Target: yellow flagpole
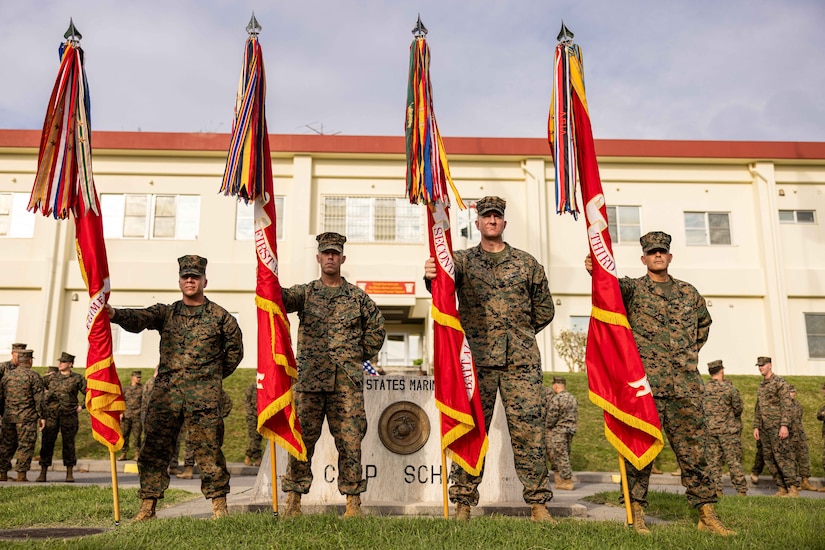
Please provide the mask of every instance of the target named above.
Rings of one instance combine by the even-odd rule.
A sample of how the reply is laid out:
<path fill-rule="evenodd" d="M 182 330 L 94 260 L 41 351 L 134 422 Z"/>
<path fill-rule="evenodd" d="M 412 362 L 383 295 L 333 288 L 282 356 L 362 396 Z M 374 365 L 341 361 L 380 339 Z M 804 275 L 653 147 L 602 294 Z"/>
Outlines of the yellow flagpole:
<path fill-rule="evenodd" d="M 277 517 L 279 515 L 278 500 L 277 468 L 276 449 L 274 441 L 270 438 L 269 442 L 270 446 L 270 457 L 272 488 L 272 499 L 273 515 Z"/>
<path fill-rule="evenodd" d="M 633 526 L 633 519 L 629 494 L 629 489 L 627 481 L 627 477 L 626 466 L 624 458 L 619 453 L 619 461 L 622 489 L 627 519 L 627 525 L 631 527 Z"/>
<path fill-rule="evenodd" d="M 110 449 L 110 462 L 112 481 L 113 492 L 114 508 L 114 515 L 115 525 L 118 526 L 120 521 L 119 494 L 118 489 L 117 472 L 115 452 Z"/>
<path fill-rule="evenodd" d="M 442 482 L 443 514 L 444 519 L 449 519 L 448 490 L 447 482 L 449 474 L 447 468 L 446 452 L 442 444 L 441 448 Z M 439 415 L 439 420 L 442 420 L 442 412 Z M 443 434 L 442 432 L 441 437 L 443 443 Z M 440 425 L 438 430 L 441 431 Z"/>

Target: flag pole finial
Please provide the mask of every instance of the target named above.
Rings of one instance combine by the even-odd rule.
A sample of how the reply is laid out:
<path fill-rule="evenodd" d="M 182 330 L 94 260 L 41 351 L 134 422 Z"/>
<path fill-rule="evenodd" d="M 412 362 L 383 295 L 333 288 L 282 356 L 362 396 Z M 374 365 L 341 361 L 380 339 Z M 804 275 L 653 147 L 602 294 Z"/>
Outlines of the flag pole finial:
<path fill-rule="evenodd" d="M 253 11 L 249 22 L 245 29 L 250 36 L 257 36 L 262 29 L 262 27 L 257 20 Z"/>
<path fill-rule="evenodd" d="M 74 45 L 77 46 L 82 38 L 81 34 L 75 26 L 73 22 L 72 18 L 70 18 L 70 23 L 68 28 L 64 35 L 67 40 Z"/>
<path fill-rule="evenodd" d="M 427 28 L 424 26 L 419 13 L 418 17 L 417 22 L 414 28 L 411 32 L 415 38 L 424 38 L 428 32 Z"/>
<path fill-rule="evenodd" d="M 557 41 L 561 43 L 568 43 L 573 41 L 574 35 L 566 26 L 562 19 L 561 28 L 557 37 Z"/>

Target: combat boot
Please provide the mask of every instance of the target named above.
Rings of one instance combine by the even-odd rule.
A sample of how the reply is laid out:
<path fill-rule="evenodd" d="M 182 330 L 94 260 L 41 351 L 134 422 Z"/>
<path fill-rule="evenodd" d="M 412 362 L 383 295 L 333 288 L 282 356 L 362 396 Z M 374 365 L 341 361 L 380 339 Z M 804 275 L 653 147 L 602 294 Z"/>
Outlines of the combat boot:
<path fill-rule="evenodd" d="M 757 474 L 753 474 L 753 472 L 750 476 L 751 483 L 755 486 L 757 486 L 759 482 L 759 477 Z"/>
<path fill-rule="evenodd" d="M 672 476 L 677 477 L 681 476 L 681 468 L 677 468 L 677 469 L 669 474 Z"/>
<path fill-rule="evenodd" d="M 212 519 L 216 519 L 227 516 L 228 512 L 226 498 L 225 496 L 220 496 L 212 499 L 212 508 L 213 510 Z"/>
<path fill-rule="evenodd" d="M 552 516 L 548 510 L 545 504 L 541 503 L 532 503 L 531 506 L 531 520 L 535 522 L 544 522 L 556 525 L 558 522 Z"/>
<path fill-rule="evenodd" d="M 293 517 L 297 517 L 302 515 L 301 504 L 301 494 L 296 492 L 288 492 L 286 504 L 286 508 L 284 512 L 283 516 L 287 518 Z"/>
<path fill-rule="evenodd" d="M 810 484 L 809 479 L 810 478 L 805 477 L 803 479 L 802 477 L 800 489 L 803 490 L 813 491 L 817 491 L 817 488 L 816 488 Z"/>
<path fill-rule="evenodd" d="M 772 496 L 778 497 L 782 497 L 787 496 L 788 492 L 789 491 L 785 488 L 780 486 L 777 488 L 777 492 Z"/>
<path fill-rule="evenodd" d="M 656 465 L 655 463 L 654 463 L 651 469 L 651 474 L 655 474 L 658 475 L 663 473 Z"/>
<path fill-rule="evenodd" d="M 645 514 L 644 509 L 640 502 L 631 502 L 631 508 L 634 531 L 640 534 L 646 535 L 650 534 L 650 530 L 646 526 L 644 518 Z"/>
<path fill-rule="evenodd" d="M 558 485 L 561 481 L 562 478 L 558 472 L 554 472 L 554 484 Z"/>
<path fill-rule="evenodd" d="M 747 496 L 747 489 L 739 489 L 737 492 L 738 496 Z"/>
<path fill-rule="evenodd" d="M 183 472 L 177 474 L 176 477 L 180 479 L 192 479 L 193 477 L 193 466 L 185 466 Z"/>
<path fill-rule="evenodd" d="M 76 482 L 73 476 L 73 466 L 67 466 L 65 482 L 72 483 Z"/>
<path fill-rule="evenodd" d="M 47 480 L 47 474 L 48 466 L 41 466 L 41 470 L 40 474 L 36 480 L 36 482 L 46 482 Z"/>
<path fill-rule="evenodd" d="M 27 476 L 27 472 L 17 472 L 17 478 L 12 480 L 12 481 L 21 482 L 28 482 Z"/>
<path fill-rule="evenodd" d="M 258 458 L 254 460 L 253 466 L 258 467 L 260 467 L 262 462 L 262 458 L 260 457 L 258 457 Z"/>
<path fill-rule="evenodd" d="M 157 500 L 153 498 L 146 498 L 141 501 L 141 506 L 137 515 L 133 518 L 132 523 L 150 520 L 155 519 L 156 515 L 155 514 L 156 504 Z"/>
<path fill-rule="evenodd" d="M 558 481 L 555 485 L 555 489 L 560 490 L 574 490 L 574 484 L 571 477 L 571 479 L 562 479 Z"/>
<path fill-rule="evenodd" d="M 0 471 L 0 481 L 8 481 L 8 478 L 7 471 Z"/>
<path fill-rule="evenodd" d="M 346 518 L 359 517 L 363 517 L 363 512 L 361 508 L 361 502 L 360 495 L 347 495 L 347 500 L 346 509 L 343 517 Z"/>
<path fill-rule="evenodd" d="M 123 461 L 127 460 L 127 453 L 128 452 L 124 451 L 120 453 L 117 458 L 117 461 Z"/>
<path fill-rule="evenodd" d="M 252 466 L 252 462 L 253 464 L 251 457 L 247 456 L 245 456 L 244 460 L 244 464 L 247 466 Z"/>
<path fill-rule="evenodd" d="M 800 494 L 799 493 L 799 488 L 795 486 L 788 486 L 786 494 L 782 495 L 781 496 L 785 498 L 799 498 Z"/>
<path fill-rule="evenodd" d="M 457 503 L 455 510 L 455 521 L 469 521 L 471 516 L 471 510 L 469 504 Z"/>
<path fill-rule="evenodd" d="M 139 451 L 136 451 L 133 458 L 134 461 L 138 461 L 139 457 Z"/>
<path fill-rule="evenodd" d="M 699 513 L 699 521 L 697 527 L 700 531 L 705 531 L 722 536 L 727 536 L 734 535 L 737 533 L 723 525 L 716 514 L 713 504 L 708 503 L 701 506 L 698 511 Z"/>

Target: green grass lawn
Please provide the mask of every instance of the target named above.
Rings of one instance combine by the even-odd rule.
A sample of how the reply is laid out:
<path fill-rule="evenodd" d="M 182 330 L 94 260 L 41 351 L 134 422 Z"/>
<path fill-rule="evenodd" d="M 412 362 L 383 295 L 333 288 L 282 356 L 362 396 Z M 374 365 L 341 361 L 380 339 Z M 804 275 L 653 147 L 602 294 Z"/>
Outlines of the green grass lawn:
<path fill-rule="evenodd" d="M 617 452 L 604 439 L 603 411 L 589 401 L 586 375 L 581 373 L 564 373 L 568 382 L 568 390 L 575 395 L 579 403 L 579 428 L 572 444 L 571 460 L 574 471 L 618 471 Z M 235 405 L 226 422 L 226 434 L 223 450 L 228 462 L 242 462 L 247 444 L 243 405 L 243 391 L 255 378 L 255 369 L 239 369 L 223 382 Z M 821 388 L 825 377 L 787 376 L 787 380 L 796 386 L 798 399 L 804 407 L 803 419 L 809 442 L 813 477 L 825 476 L 820 458 L 823 444 L 821 437 L 822 423 L 816 420 L 815 413 L 823 402 Z M 728 376 L 742 395 L 745 408 L 743 415 L 743 442 L 744 464 L 746 472 L 751 468 L 755 452 L 755 443 L 752 436 L 752 423 L 757 387 L 761 380 L 761 376 Z M 88 413 L 84 411 L 80 416 L 80 430 L 76 440 L 78 456 L 82 458 L 108 458 L 107 449 L 92 439 Z M 674 455 L 669 447 L 665 447 L 657 461 L 658 466 L 665 471 L 675 470 L 676 466 Z M 123 386 L 128 384 L 132 369 L 120 369 L 119 373 Z M 142 369 L 144 381 L 152 375 L 152 368 Z M 549 372 L 545 377 L 545 382 L 548 386 L 552 376 Z M 42 374 L 46 369 L 36 368 Z M 56 449 L 56 459 L 60 456 Z"/>
<path fill-rule="evenodd" d="M 345 520 L 332 514 L 308 515 L 294 519 L 275 518 L 269 513 L 234 514 L 216 521 L 187 518 L 161 519 L 134 525 L 124 521 L 117 527 L 113 527 L 110 489 L 96 487 L 36 486 L 18 487 L 0 486 L 0 530 L 27 527 L 98 527 L 110 529 L 102 534 L 75 539 L 19 542 L 1 541 L 3 548 L 51 549 L 57 547 L 71 549 L 217 549 L 278 548 L 301 549 L 477 549 L 500 548 L 529 549 L 559 548 L 570 549 L 656 549 L 663 548 L 712 549 L 716 548 L 809 549 L 825 548 L 825 507 L 823 501 L 805 498 L 792 500 L 766 497 L 725 497 L 716 507 L 727 526 L 739 532 L 736 537 L 722 538 L 696 530 L 697 513 L 687 507 L 683 495 L 651 492 L 648 513 L 668 522 L 651 526 L 652 534 L 646 537 L 638 535 L 618 522 L 600 522 L 563 518 L 557 526 L 535 524 L 526 519 L 499 516 L 479 517 L 465 524 L 439 518 L 398 517 L 369 517 Z M 133 490 L 122 490 L 122 517 L 131 518 L 136 511 L 138 501 Z M 593 495 L 592 500 L 617 505 L 618 491 Z M 170 490 L 161 504 L 167 504 L 181 498 L 201 497 Z"/>

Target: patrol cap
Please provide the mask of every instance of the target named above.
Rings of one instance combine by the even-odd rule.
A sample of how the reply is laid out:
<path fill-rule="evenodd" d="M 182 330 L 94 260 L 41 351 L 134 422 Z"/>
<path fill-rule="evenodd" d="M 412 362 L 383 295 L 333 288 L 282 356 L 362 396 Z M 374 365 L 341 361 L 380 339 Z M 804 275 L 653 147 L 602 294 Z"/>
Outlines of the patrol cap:
<path fill-rule="evenodd" d="M 556 376 L 555 376 L 552 383 L 555 384 L 559 384 L 566 385 L 566 380 L 564 377 Z"/>
<path fill-rule="evenodd" d="M 194 275 L 200 277 L 206 274 L 207 259 L 196 255 L 186 255 L 178 258 L 179 268 L 179 276 L 181 277 Z"/>
<path fill-rule="evenodd" d="M 318 251 L 323 252 L 333 250 L 341 254 L 343 253 L 343 248 L 347 238 L 339 233 L 331 232 L 325 232 L 316 236 L 316 240 L 318 243 Z"/>
<path fill-rule="evenodd" d="M 756 366 L 762 366 L 766 364 L 772 364 L 772 362 L 771 357 L 763 356 L 759 356 L 757 359 Z"/>
<path fill-rule="evenodd" d="M 11 347 L 12 351 L 17 351 L 24 350 L 27 348 L 27 344 L 23 343 L 13 343 Z"/>
<path fill-rule="evenodd" d="M 789 387 L 789 392 L 796 392 L 795 386 L 791 385 Z"/>
<path fill-rule="evenodd" d="M 33 358 L 33 350 L 23 349 L 25 350 L 18 350 L 18 362 L 32 362 Z"/>
<path fill-rule="evenodd" d="M 645 254 L 652 250 L 658 249 L 662 249 L 669 253 L 672 237 L 666 233 L 661 231 L 654 231 L 643 235 L 640 239 L 640 243 Z"/>
<path fill-rule="evenodd" d="M 506 208 L 506 201 L 498 196 L 487 196 L 477 201 L 476 206 L 477 215 L 481 216 L 491 211 L 495 211 L 503 216 Z"/>
<path fill-rule="evenodd" d="M 722 360 L 715 360 L 708 363 L 708 371 L 710 375 L 716 374 L 724 368 Z"/>
<path fill-rule="evenodd" d="M 141 378 L 142 376 L 142 372 L 139 370 L 133 370 L 131 374 L 131 376 Z"/>
<path fill-rule="evenodd" d="M 57 361 L 60 362 L 74 363 L 75 359 L 75 356 L 63 351 Z"/>

